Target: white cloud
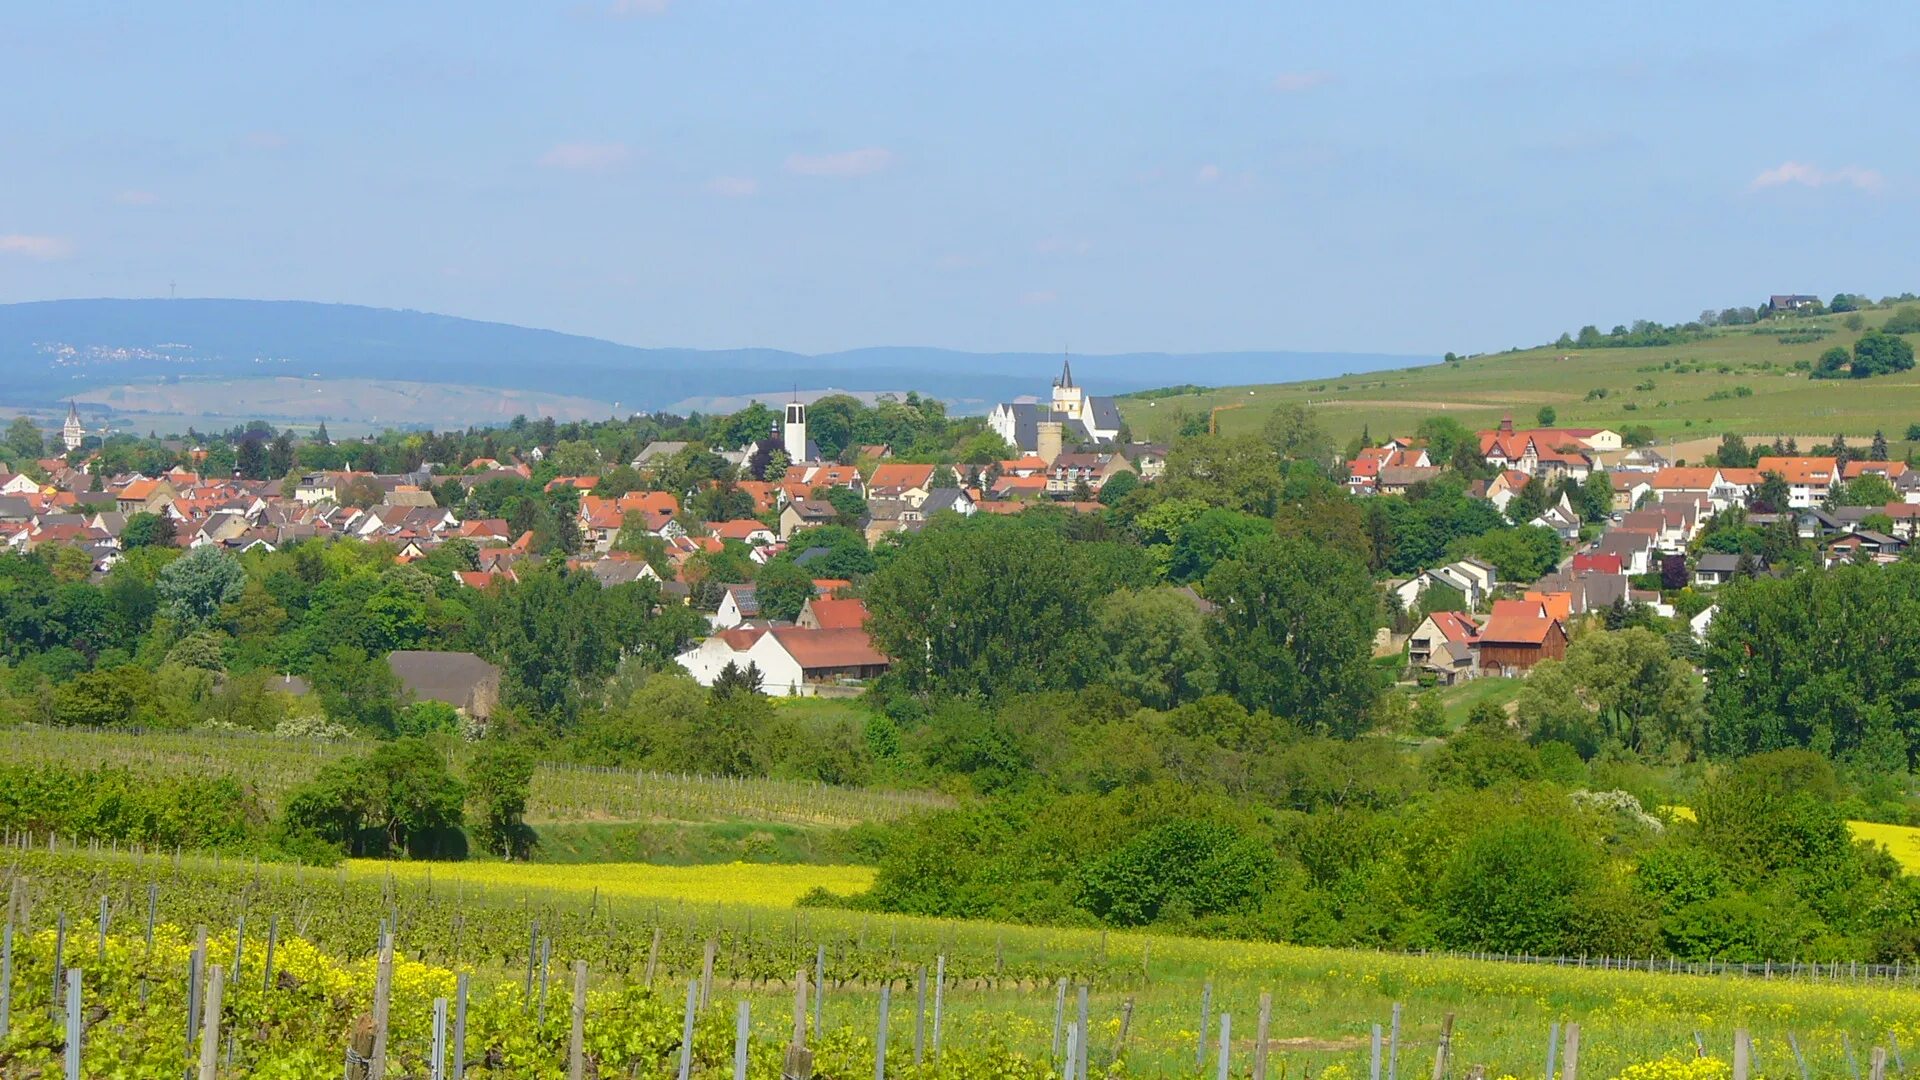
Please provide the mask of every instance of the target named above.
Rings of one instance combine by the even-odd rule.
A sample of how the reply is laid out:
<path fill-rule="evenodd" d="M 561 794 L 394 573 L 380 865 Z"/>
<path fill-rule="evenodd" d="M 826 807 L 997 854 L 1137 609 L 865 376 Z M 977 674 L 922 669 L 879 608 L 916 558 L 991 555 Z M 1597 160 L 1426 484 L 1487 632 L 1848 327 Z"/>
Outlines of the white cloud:
<path fill-rule="evenodd" d="M 1050 290 L 1033 290 L 1022 294 L 1018 299 L 1018 304 L 1022 306 L 1041 306 L 1055 303 L 1059 299 L 1057 292 Z"/>
<path fill-rule="evenodd" d="M 726 197 L 735 198 L 749 197 L 757 193 L 758 187 L 757 181 L 750 177 L 720 176 L 714 178 L 707 183 L 706 188 L 710 193 Z"/>
<path fill-rule="evenodd" d="M 1221 168 L 1216 164 L 1208 163 L 1203 165 L 1196 171 L 1195 178 L 1196 183 L 1205 184 L 1212 184 L 1218 182 L 1223 174 Z"/>
<path fill-rule="evenodd" d="M 792 154 L 786 160 L 784 167 L 788 172 L 800 175 L 822 177 L 856 177 L 876 173 L 889 167 L 894 161 L 894 154 L 885 148 L 869 147 L 854 150 L 816 154 Z"/>
<path fill-rule="evenodd" d="M 66 258 L 73 253 L 73 244 L 69 238 L 55 236 L 23 234 L 0 234 L 0 254 L 17 255 L 40 260 L 53 260 Z"/>
<path fill-rule="evenodd" d="M 262 130 L 247 133 L 242 138 L 243 145 L 251 149 L 265 151 L 273 151 L 282 149 L 289 145 L 290 140 L 286 136 L 276 132 Z"/>
<path fill-rule="evenodd" d="M 616 142 L 569 142 L 557 144 L 539 158 L 539 164 L 545 167 L 572 170 L 597 170 L 609 168 L 625 161 L 631 156 L 631 151 L 625 144 Z"/>
<path fill-rule="evenodd" d="M 1754 177 L 1749 186 L 1749 190 L 1759 190 L 1790 185 L 1797 185 L 1812 188 L 1840 185 L 1868 191 L 1878 191 L 1884 184 L 1884 178 L 1878 170 L 1850 165 L 1831 170 L 1807 163 L 1789 160 L 1775 167 L 1764 170 Z"/>
<path fill-rule="evenodd" d="M 130 189 L 119 192 L 115 197 L 116 202 L 123 205 L 136 206 L 149 206 L 157 204 L 159 200 L 158 195 L 149 191 Z"/>
<path fill-rule="evenodd" d="M 672 0 L 613 0 L 606 9 L 608 14 L 615 17 L 652 17 L 666 14 L 670 7 Z"/>
<path fill-rule="evenodd" d="M 1332 81 L 1331 73 L 1323 71 L 1292 71 L 1278 74 L 1272 82 L 1272 87 L 1275 91 L 1283 93 L 1297 93 L 1309 91 L 1326 85 Z"/>

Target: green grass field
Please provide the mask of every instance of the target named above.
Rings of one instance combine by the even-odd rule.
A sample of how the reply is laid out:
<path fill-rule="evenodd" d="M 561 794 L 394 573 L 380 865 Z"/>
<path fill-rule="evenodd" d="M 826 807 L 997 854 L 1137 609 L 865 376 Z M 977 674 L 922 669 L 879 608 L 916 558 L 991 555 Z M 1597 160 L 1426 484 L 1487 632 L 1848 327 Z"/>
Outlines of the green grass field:
<path fill-rule="evenodd" d="M 1461 362 L 1303 382 L 1228 388 L 1156 399 L 1121 399 L 1122 416 L 1139 438 L 1170 439 L 1184 415 L 1204 415 L 1215 406 L 1239 406 L 1217 415 L 1222 433 L 1257 433 L 1271 409 L 1283 403 L 1308 403 L 1339 445 L 1366 429 L 1377 442 L 1392 434 L 1409 434 L 1424 417 L 1445 414 L 1473 429 L 1492 427 L 1507 414 L 1526 427 L 1543 405 L 1556 409 L 1558 426 L 1607 427 L 1648 426 L 1664 444 L 1734 431 L 1746 435 L 1793 435 L 1825 441 L 1837 432 L 1865 440 L 1877 428 L 1896 441 L 1920 418 L 1920 370 L 1863 380 L 1812 380 L 1793 366 L 1835 345 L 1848 346 L 1860 335 L 1843 327 L 1844 316 L 1822 316 L 1717 330 L 1707 339 L 1674 346 L 1572 350 L 1543 347 L 1478 356 Z M 1818 340 L 1784 343 L 1775 330 L 1827 330 Z M 1884 323 L 1891 310 L 1861 312 L 1869 328 Z M 1589 391 L 1606 389 L 1606 398 L 1587 400 Z"/>
<path fill-rule="evenodd" d="M 1261 994 L 1272 995 L 1269 1077 L 1350 1079 L 1367 1075 L 1371 1029 L 1402 1007 L 1398 1075 L 1425 1076 L 1432 1070 L 1442 1025 L 1452 1018 L 1451 1077 L 1483 1064 L 1489 1077 L 1536 1075 L 1545 1058 L 1550 1024 L 1581 1023 L 1583 1076 L 1616 1077 L 1630 1064 L 1691 1055 L 1696 1033 L 1711 1053 L 1726 1059 L 1736 1027 L 1752 1031 L 1763 1077 L 1796 1076 L 1787 1034 L 1796 1035 L 1813 1076 L 1846 1076 L 1847 1041 L 1862 1062 L 1874 1045 L 1920 1046 L 1920 1007 L 1907 972 L 1901 984 L 1851 978 L 1848 968 L 1809 975 L 1667 974 L 1531 964 L 1076 929 L 1019 927 L 785 907 L 801 885 L 818 880 L 846 887 L 862 872 L 852 868 L 660 867 L 579 868 L 356 863 L 337 872 L 209 864 L 204 860 L 8 855 L 10 877 L 24 880 L 21 921 L 43 932 L 64 914 L 75 929 L 72 962 L 85 966 L 100 897 L 110 900 L 117 932 L 137 942 L 147 881 L 158 887 L 160 916 L 178 936 L 197 921 L 215 929 L 221 949 L 232 950 L 234 921 L 245 912 L 258 965 L 260 928 L 273 916 L 338 957 L 365 957 L 378 920 L 397 916 L 403 951 L 434 966 L 473 971 L 478 985 L 518 984 L 524 975 L 529 928 L 554 936 L 554 970 L 585 958 L 599 988 L 642 980 L 654 925 L 668 934 L 656 983 L 670 1003 L 699 972 L 702 941 L 717 941 L 718 1009 L 742 997 L 751 1003 L 756 1039 L 783 1040 L 791 1010 L 790 972 L 827 949 L 824 1036 L 870 1039 L 878 1016 L 878 983 L 892 985 L 889 1043 L 904 1056 L 915 1040 L 916 973 L 945 955 L 951 980 L 943 1001 L 946 1046 L 1002 1045 L 1032 1061 L 1050 1056 L 1057 978 L 1088 982 L 1095 1075 L 1105 1075 L 1128 1013 L 1124 1074 L 1213 1077 L 1222 1015 L 1231 1015 L 1231 1075 L 1247 1076 Z M 38 977 L 23 982 L 17 1002 L 45 1001 Z M 564 1040 L 563 1018 L 548 1037 Z"/>
<path fill-rule="evenodd" d="M 1493 677 L 1481 677 L 1438 690 L 1449 726 L 1456 729 L 1464 724 L 1472 708 L 1479 703 L 1488 702 L 1504 708 L 1517 699 L 1524 684 L 1520 679 Z"/>

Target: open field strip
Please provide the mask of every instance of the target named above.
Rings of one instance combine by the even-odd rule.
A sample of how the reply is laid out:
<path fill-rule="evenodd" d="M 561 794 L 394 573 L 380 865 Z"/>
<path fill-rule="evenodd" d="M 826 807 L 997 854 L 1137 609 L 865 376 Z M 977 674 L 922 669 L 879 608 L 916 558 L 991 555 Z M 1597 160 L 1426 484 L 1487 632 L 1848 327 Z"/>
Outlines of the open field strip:
<path fill-rule="evenodd" d="M 348 864 L 348 876 L 377 882 L 389 876 L 409 884 L 424 886 L 429 879 L 443 888 L 456 885 L 529 894 L 548 894 L 575 902 L 596 895 L 603 900 L 667 900 L 702 904 L 723 903 L 782 908 L 791 907 L 810 890 L 820 887 L 842 895 L 867 891 L 875 874 L 870 867 L 733 863 L 724 865 L 670 866 L 639 863 L 553 864 L 517 864 L 486 861 L 439 863 L 416 861 L 351 860 Z"/>
<path fill-rule="evenodd" d="M 1273 1000 L 1269 1075 L 1366 1076 L 1372 1024 L 1390 1025 L 1393 1004 L 1402 1004 L 1401 1076 L 1430 1071 L 1444 1017 L 1454 1015 L 1451 1076 L 1483 1063 L 1491 1076 L 1537 1074 L 1552 1022 L 1580 1022 L 1585 1076 L 1612 1077 L 1629 1064 L 1692 1051 L 1695 1032 L 1723 1059 L 1737 1026 L 1752 1030 L 1761 1076 L 1797 1076 L 1787 1038 L 1793 1032 L 1814 1076 L 1846 1076 L 1847 1046 L 1862 1063 L 1872 1045 L 1920 1047 L 1920 998 L 1910 972 L 1899 981 L 1850 981 L 1847 968 L 1809 978 L 1682 975 L 1504 963 L 1067 928 L 1036 928 L 713 901 L 717 884 L 767 868 L 709 868 L 708 873 L 655 879 L 685 885 L 680 895 L 655 899 L 594 892 L 589 878 L 559 880 L 546 868 L 501 867 L 471 879 L 413 866 L 359 864 L 337 871 L 208 862 L 10 853 L 9 878 L 26 878 L 23 924 L 42 932 L 65 913 L 76 963 L 84 964 L 103 895 L 115 933 L 138 938 L 151 883 L 162 924 L 214 927 L 218 954 L 232 948 L 241 913 L 256 945 L 273 917 L 353 972 L 364 971 L 382 919 L 397 919 L 401 952 L 419 962 L 422 981 L 452 970 L 469 971 L 486 994 L 513 997 L 524 987 L 530 942 L 548 938 L 556 1003 L 574 959 L 585 960 L 604 1009 L 654 974 L 656 1011 L 676 1012 L 688 981 L 700 977 L 706 941 L 716 943 L 714 1007 L 722 1017 L 741 996 L 751 1003 L 757 1041 L 783 1040 L 791 1018 L 791 972 L 825 959 L 824 1031 L 828 1039 L 871 1040 L 881 983 L 892 987 L 889 1044 L 909 1069 L 919 971 L 947 958 L 942 1030 L 949 1050 L 998 1046 L 1032 1064 L 1051 1054 L 1056 978 L 1088 982 L 1093 1063 L 1108 1062 L 1129 1000 L 1125 1071 L 1147 1075 L 1197 1074 L 1203 997 L 1208 1007 L 1205 1073 L 1213 1076 L 1221 1013 L 1232 1015 L 1232 1072 L 1245 1075 L 1261 993 Z M 396 1040 L 422 1045 L 424 1010 L 402 1011 Z M 557 1059 L 564 1028 L 552 1015 L 543 1031 Z M 342 992 L 359 1003 L 367 988 L 351 975 Z M 748 886 L 750 900 L 778 890 Z M 649 965 L 655 928 L 663 945 Z"/>
<path fill-rule="evenodd" d="M 953 799 L 935 792 L 850 788 L 776 779 L 738 779 L 542 762 L 535 771 L 528 811 L 529 822 L 690 821 L 750 820 L 836 827 L 889 819 L 929 807 L 951 805 Z M 350 755 L 370 752 L 377 743 L 366 740 L 293 739 L 252 732 L 122 732 L 40 727 L 9 728 L 6 735 L 12 761 L 57 764 L 72 768 L 108 767 L 150 776 L 228 777 L 257 793 L 271 814 L 288 791 L 311 779 L 326 764 Z"/>

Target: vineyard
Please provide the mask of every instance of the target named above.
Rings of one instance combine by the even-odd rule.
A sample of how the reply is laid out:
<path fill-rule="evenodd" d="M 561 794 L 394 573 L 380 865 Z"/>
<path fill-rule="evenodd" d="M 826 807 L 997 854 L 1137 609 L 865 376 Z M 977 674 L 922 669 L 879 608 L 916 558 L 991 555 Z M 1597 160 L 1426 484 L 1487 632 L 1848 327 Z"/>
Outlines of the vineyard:
<path fill-rule="evenodd" d="M 355 864 L 326 870 L 184 858 L 10 849 L 4 866 L 12 950 L 1 1013 L 12 1018 L 0 1055 L 5 1076 L 60 1075 L 71 1021 L 81 1026 L 79 1076 L 176 1075 L 211 1052 L 211 1076 L 338 1076 L 350 1045 L 385 1013 L 387 1077 L 779 1076 L 794 1032 L 796 972 L 820 986 L 801 1008 L 815 1077 L 874 1076 L 877 1054 L 898 1078 L 1177 1075 L 1352 1078 L 1372 1075 L 1378 1025 L 1383 1076 L 1537 1075 L 1565 1024 L 1579 1024 L 1578 1068 L 1595 1077 L 1729 1076 L 1737 1029 L 1751 1033 L 1740 1062 L 1752 1076 L 1829 1077 L 1903 1072 L 1902 1048 L 1920 1047 L 1920 1000 L 1912 971 L 1871 979 L 1851 967 L 1686 974 L 1586 967 L 1326 950 L 1163 936 L 947 922 L 785 906 L 797 881 L 756 889 L 757 868 L 721 867 L 655 877 L 652 896 L 636 894 L 593 868 Z M 209 1000 L 214 966 L 224 975 L 212 1044 L 188 1004 Z M 55 969 L 77 970 L 78 985 L 56 988 Z M 390 929 L 396 954 L 389 968 L 377 955 Z M 850 870 L 803 868 L 827 879 Z"/>
<path fill-rule="evenodd" d="M 528 812 L 529 822 L 678 820 L 683 821 L 742 820 L 833 826 L 888 820 L 920 809 L 951 804 L 950 798 L 931 792 L 852 788 L 770 779 L 740 779 L 542 763 L 535 772 Z M 27 727 L 8 730 L 12 760 L 23 763 L 48 762 L 76 768 L 109 767 L 144 776 L 231 778 L 258 794 L 271 814 L 288 791 L 312 778 L 328 762 L 370 750 L 376 744 L 366 741 L 286 738 L 252 732 L 117 732 Z"/>

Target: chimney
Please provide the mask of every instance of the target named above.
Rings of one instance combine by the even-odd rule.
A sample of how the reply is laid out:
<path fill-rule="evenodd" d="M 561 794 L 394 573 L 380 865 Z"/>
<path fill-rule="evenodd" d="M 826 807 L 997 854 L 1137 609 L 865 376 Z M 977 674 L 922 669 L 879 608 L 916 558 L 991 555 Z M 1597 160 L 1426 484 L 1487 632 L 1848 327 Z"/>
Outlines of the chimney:
<path fill-rule="evenodd" d="M 1062 451 L 1063 425 L 1061 421 L 1041 421 L 1036 423 L 1036 455 L 1050 465 L 1059 457 Z"/>

